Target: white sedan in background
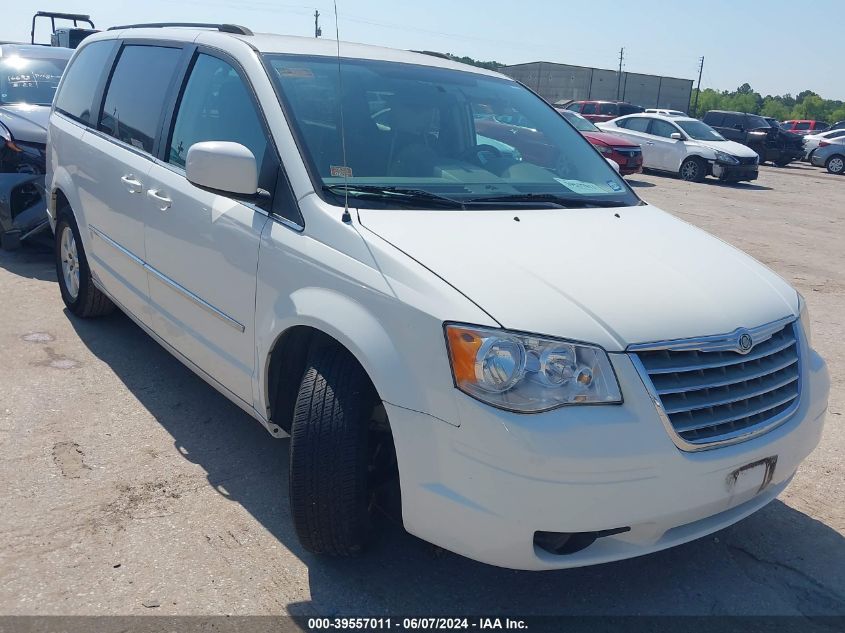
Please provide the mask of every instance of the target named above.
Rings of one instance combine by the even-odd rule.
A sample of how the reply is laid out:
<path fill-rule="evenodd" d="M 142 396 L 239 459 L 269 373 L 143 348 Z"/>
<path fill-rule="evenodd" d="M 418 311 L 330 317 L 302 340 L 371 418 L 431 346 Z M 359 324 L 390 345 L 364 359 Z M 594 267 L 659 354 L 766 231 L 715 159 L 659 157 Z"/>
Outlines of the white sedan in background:
<path fill-rule="evenodd" d="M 596 125 L 601 129 L 637 143 L 642 146 L 643 168 L 677 173 L 683 180 L 701 182 L 710 174 L 722 180 L 734 182 L 755 180 L 758 176 L 758 155 L 749 147 L 726 139 L 708 125 L 697 119 L 644 113 L 625 116 Z"/>
<path fill-rule="evenodd" d="M 812 154 L 819 146 L 822 141 L 829 142 L 845 138 L 845 129 L 828 130 L 820 133 L 805 135 L 802 140 L 804 151 L 804 160 L 811 161 Z"/>

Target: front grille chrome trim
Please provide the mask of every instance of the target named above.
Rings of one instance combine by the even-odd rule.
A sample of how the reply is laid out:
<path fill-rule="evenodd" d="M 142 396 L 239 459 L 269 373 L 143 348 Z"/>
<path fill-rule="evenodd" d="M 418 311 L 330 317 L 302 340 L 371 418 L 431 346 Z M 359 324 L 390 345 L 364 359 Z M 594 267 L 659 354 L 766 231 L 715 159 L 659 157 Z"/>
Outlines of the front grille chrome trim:
<path fill-rule="evenodd" d="M 702 451 L 743 442 L 766 433 L 788 421 L 800 407 L 802 379 L 803 338 L 794 315 L 754 328 L 741 328 L 725 334 L 631 345 L 626 349 L 668 434 L 678 449 L 688 452 Z M 738 339 L 744 333 L 750 333 L 755 343 L 751 349 L 739 350 Z M 702 357 L 708 352 L 718 352 L 712 356 L 722 362 Z M 677 363 L 671 372 L 673 352 Z"/>

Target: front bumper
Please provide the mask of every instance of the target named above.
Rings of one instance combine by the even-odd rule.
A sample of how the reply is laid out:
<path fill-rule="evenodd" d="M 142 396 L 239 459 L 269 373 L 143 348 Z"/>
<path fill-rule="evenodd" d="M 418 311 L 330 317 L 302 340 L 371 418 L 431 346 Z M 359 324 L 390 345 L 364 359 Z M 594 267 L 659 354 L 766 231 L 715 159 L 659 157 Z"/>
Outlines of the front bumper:
<path fill-rule="evenodd" d="M 459 420 L 444 421 L 387 403 L 399 464 L 404 525 L 409 532 L 446 549 L 483 562 L 509 568 L 539 570 L 583 566 L 642 555 L 698 538 L 734 523 L 771 501 L 787 486 L 801 462 L 820 441 L 830 384 L 825 364 L 817 354 L 810 352 L 804 362 L 802 401 L 796 414 L 779 428 L 747 442 L 694 454 L 678 450 L 667 434 L 630 358 L 624 354 L 611 355 L 625 400 L 623 405 L 566 407 L 536 415 L 518 415 L 494 409 L 456 392 L 459 402 Z M 579 533 L 612 530 L 624 527 L 631 530 L 601 538 L 577 553 L 556 555 L 534 545 L 536 531 Z M 740 467 L 771 456 L 779 458 L 770 482 L 760 493 L 757 485 L 730 489 L 729 476 Z"/>
<path fill-rule="evenodd" d="M 825 167 L 826 158 L 818 155 L 815 152 L 810 155 L 810 161 L 812 165 L 821 167 Z"/>
<path fill-rule="evenodd" d="M 714 177 L 727 181 L 749 181 L 758 179 L 758 168 L 757 164 L 751 165 L 730 165 L 718 162 L 714 162 L 711 169 Z"/>
<path fill-rule="evenodd" d="M 621 153 L 618 151 L 614 151 L 610 154 L 609 158 L 615 161 L 620 167 L 620 174 L 624 176 L 641 173 L 643 168 L 643 159 L 642 154 L 629 155 L 628 153 Z"/>

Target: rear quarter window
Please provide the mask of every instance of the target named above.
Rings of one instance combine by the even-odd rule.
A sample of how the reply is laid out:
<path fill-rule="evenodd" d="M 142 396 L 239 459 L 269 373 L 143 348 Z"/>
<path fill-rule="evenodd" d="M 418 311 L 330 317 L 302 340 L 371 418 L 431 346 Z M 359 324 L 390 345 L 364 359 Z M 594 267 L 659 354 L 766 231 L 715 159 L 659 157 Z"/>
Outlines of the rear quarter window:
<path fill-rule="evenodd" d="M 54 104 L 58 111 L 86 125 L 92 125 L 95 121 L 96 115 L 92 113 L 93 103 L 97 87 L 107 69 L 107 65 L 112 52 L 117 44 L 116 40 L 96 41 L 80 49 L 66 71 Z"/>

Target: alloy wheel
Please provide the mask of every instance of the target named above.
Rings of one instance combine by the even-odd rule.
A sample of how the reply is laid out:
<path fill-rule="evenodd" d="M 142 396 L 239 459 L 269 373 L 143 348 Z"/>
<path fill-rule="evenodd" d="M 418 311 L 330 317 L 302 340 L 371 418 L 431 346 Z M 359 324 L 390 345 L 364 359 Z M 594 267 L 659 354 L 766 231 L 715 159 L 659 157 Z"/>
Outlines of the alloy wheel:
<path fill-rule="evenodd" d="M 80 282 L 79 265 L 77 248 L 74 236 L 70 226 L 65 225 L 63 229 L 60 242 L 60 247 L 61 263 L 65 287 L 71 298 L 75 300 L 78 295 Z"/>

